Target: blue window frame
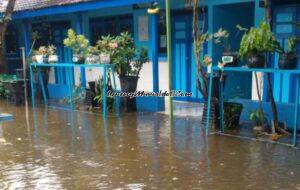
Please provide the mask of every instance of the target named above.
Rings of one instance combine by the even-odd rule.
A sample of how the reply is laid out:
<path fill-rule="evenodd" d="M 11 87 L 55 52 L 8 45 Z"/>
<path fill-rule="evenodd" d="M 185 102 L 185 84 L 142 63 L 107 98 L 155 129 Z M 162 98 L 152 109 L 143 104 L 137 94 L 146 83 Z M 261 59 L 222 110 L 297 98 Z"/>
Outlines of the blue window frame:
<path fill-rule="evenodd" d="M 91 35 L 91 43 L 94 44 L 102 37 L 100 36 L 105 36 L 109 35 L 114 36 L 118 35 L 121 33 L 126 31 L 134 35 L 133 20 L 133 16 L 131 15 L 119 15 L 121 16 L 104 17 L 98 18 L 94 18 L 90 19 Z"/>

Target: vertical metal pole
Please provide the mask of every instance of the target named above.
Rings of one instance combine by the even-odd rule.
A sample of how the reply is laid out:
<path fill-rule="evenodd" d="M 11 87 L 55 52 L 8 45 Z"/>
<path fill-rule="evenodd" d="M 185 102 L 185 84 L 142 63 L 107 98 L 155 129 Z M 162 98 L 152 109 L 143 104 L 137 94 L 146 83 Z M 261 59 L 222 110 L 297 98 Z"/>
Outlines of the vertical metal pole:
<path fill-rule="evenodd" d="M 102 98 L 103 102 L 102 103 L 102 109 L 103 117 L 106 117 L 107 112 L 106 107 L 107 109 L 107 99 L 106 90 L 107 86 L 106 88 L 107 82 L 106 83 L 107 79 L 107 75 L 106 70 L 107 70 L 105 64 L 103 67 L 103 81 L 102 88 L 103 86 L 102 93 Z"/>
<path fill-rule="evenodd" d="M 44 101 L 45 106 L 47 106 L 47 96 L 46 95 L 44 83 L 41 71 L 40 72 L 40 68 L 36 68 L 38 69 L 38 76 L 40 85 L 42 92 L 42 94 Z"/>
<path fill-rule="evenodd" d="M 26 63 L 25 48 L 23 47 L 21 48 L 22 54 L 23 70 L 23 75 L 24 85 L 24 89 L 25 103 L 25 107 L 28 108 L 28 97 L 27 84 L 27 80 L 26 67 Z"/>
<path fill-rule="evenodd" d="M 153 92 L 158 92 L 159 90 L 159 73 L 158 56 L 158 18 L 156 14 L 152 14 L 151 17 L 151 33 L 152 39 L 151 43 L 152 49 L 152 58 L 153 74 L 152 72 L 153 78 Z"/>
<path fill-rule="evenodd" d="M 118 96 L 114 97 L 115 99 L 116 114 L 119 116 L 120 114 L 120 97 L 116 97 Z M 116 82 L 115 74 L 115 70 L 113 69 L 112 69 L 113 82 L 114 86 L 114 90 L 116 93 L 117 89 Z"/>
<path fill-rule="evenodd" d="M 293 144 L 296 148 L 297 144 L 297 134 L 298 118 L 299 120 L 298 114 L 299 98 L 300 82 L 300 74 L 297 75 L 296 90 L 296 94 L 295 98 L 296 96 L 295 109 L 294 123 L 293 136 Z"/>
<path fill-rule="evenodd" d="M 213 68 L 210 74 L 209 85 L 209 91 L 208 98 L 207 107 L 208 105 L 207 109 L 206 126 L 205 132 L 207 136 L 209 133 L 210 118 L 211 106 L 212 93 L 213 87 Z"/>
<path fill-rule="evenodd" d="M 73 111 L 74 108 L 73 101 L 73 85 L 72 81 L 73 79 L 72 75 L 73 77 L 72 73 L 74 69 L 74 67 L 66 67 L 65 71 L 66 70 L 67 77 L 66 75 L 67 84 L 69 89 L 70 103 L 70 107 Z"/>
<path fill-rule="evenodd" d="M 34 80 L 32 68 L 32 65 L 29 66 L 30 70 L 30 77 L 31 91 L 32 105 L 34 108 L 35 106 L 35 93 Z"/>
<path fill-rule="evenodd" d="M 166 17 L 167 35 L 167 59 L 168 63 L 169 77 L 169 91 L 171 92 L 173 88 L 172 85 L 173 81 L 172 80 L 173 76 L 172 75 L 172 57 L 171 40 L 171 17 L 170 10 L 171 6 L 170 4 L 170 0 L 166 0 Z M 173 99 L 170 95 L 169 100 L 169 107 L 170 111 L 169 112 L 171 120 L 173 117 Z"/>
<path fill-rule="evenodd" d="M 220 76 L 219 89 L 220 94 L 219 101 L 219 107 L 220 123 L 220 128 L 222 133 L 224 133 L 224 122 L 223 120 L 224 116 L 224 112 L 223 108 L 224 109 L 223 88 L 223 76 L 222 72 L 220 72 Z"/>

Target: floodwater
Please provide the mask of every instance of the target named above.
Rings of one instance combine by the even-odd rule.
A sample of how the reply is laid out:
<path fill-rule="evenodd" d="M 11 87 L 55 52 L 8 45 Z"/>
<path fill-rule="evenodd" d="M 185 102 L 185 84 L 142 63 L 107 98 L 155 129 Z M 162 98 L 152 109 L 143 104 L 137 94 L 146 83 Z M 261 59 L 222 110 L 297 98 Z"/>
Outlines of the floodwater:
<path fill-rule="evenodd" d="M 30 107 L 27 121 L 25 107 L 13 107 L 0 101 L 0 111 L 14 113 L 14 120 L 2 123 L 0 131 L 0 189 L 114 189 L 175 189 L 234 190 L 251 189 L 255 190 L 266 189 L 300 189 L 300 155 L 298 150 L 281 145 L 245 140 L 229 137 L 213 135 L 205 138 L 198 119 L 176 118 L 172 124 L 166 115 L 145 113 L 126 115 L 120 118 L 110 117 L 103 121 L 99 115 L 61 110 L 39 108 L 34 110 Z"/>

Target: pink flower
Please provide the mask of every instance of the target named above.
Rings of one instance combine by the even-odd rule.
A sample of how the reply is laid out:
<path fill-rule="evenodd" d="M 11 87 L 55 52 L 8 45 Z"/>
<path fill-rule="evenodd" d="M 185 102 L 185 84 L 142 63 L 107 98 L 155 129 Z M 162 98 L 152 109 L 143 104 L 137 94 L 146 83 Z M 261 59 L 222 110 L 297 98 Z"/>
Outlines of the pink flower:
<path fill-rule="evenodd" d="M 118 48 L 118 43 L 117 42 L 113 42 L 109 44 L 110 48 L 114 49 Z"/>

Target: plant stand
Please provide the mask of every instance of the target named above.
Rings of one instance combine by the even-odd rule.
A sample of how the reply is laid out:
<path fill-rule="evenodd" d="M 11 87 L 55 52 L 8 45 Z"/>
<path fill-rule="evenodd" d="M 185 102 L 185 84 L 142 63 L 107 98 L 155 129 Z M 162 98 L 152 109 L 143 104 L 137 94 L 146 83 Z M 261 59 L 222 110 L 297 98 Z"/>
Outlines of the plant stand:
<path fill-rule="evenodd" d="M 283 74 L 296 75 L 297 76 L 296 87 L 296 94 L 295 98 L 296 100 L 294 104 L 295 106 L 294 111 L 293 132 L 293 146 L 297 146 L 297 133 L 299 122 L 299 113 L 298 106 L 299 108 L 300 90 L 300 70 L 291 70 L 269 69 L 249 68 L 235 67 L 223 67 L 221 71 L 224 72 L 250 72 L 250 73 L 254 72 L 273 73 L 271 74 L 278 73 Z M 212 71 L 210 75 L 209 90 L 208 107 L 207 118 L 206 129 L 205 129 L 207 136 L 209 133 L 209 129 L 210 123 L 209 123 L 211 115 L 211 108 L 213 92 L 213 73 L 216 72 L 220 72 L 220 69 L 221 68 L 216 67 L 212 67 Z M 224 115 L 224 107 L 223 92 L 222 85 L 220 85 L 220 120 L 223 121 Z M 221 131 L 224 132 L 224 123 L 222 122 L 220 123 L 221 129 Z"/>

